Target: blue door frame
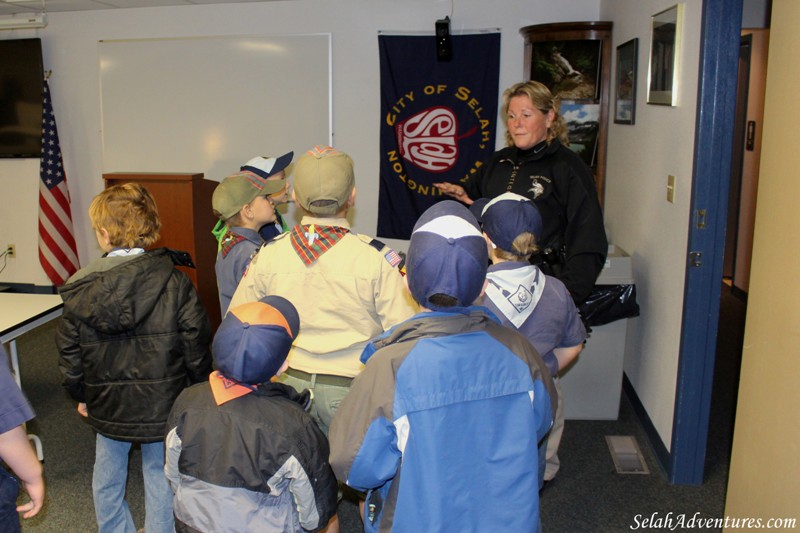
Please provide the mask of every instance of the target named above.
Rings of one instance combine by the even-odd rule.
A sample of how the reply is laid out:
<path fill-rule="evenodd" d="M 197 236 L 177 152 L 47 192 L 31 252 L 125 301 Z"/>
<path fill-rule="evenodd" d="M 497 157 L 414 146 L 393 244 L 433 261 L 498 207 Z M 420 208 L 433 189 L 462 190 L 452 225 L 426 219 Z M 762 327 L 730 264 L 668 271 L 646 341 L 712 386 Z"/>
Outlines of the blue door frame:
<path fill-rule="evenodd" d="M 703 480 L 719 315 L 719 308 L 735 110 L 742 9 L 742 0 L 703 0 L 698 99 L 692 185 L 691 212 L 687 256 L 686 277 L 673 431 L 667 469 L 671 483 L 699 485 Z"/>

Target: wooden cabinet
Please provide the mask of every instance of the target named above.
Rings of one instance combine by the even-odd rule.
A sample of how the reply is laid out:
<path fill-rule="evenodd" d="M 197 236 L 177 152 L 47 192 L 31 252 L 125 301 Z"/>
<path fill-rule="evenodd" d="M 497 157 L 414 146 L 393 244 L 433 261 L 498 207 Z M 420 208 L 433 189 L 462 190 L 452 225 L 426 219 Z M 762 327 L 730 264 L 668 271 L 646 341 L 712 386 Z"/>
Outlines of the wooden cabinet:
<path fill-rule="evenodd" d="M 215 270 L 217 243 L 211 232 L 217 220 L 212 213 L 211 199 L 218 182 L 203 179 L 203 174 L 185 173 L 151 173 L 118 172 L 102 174 L 107 187 L 130 182 L 136 182 L 147 188 L 156 202 L 162 224 L 161 238 L 153 247 L 164 246 L 173 249 L 189 252 L 197 268 L 178 267 L 188 275 L 196 287 L 215 331 L 220 322 L 220 311 Z"/>
<path fill-rule="evenodd" d="M 569 126 L 571 148 L 579 154 L 593 170 L 601 207 L 604 203 L 607 133 L 610 92 L 612 22 L 565 22 L 522 27 L 520 31 L 525 40 L 524 78 L 543 82 L 561 101 L 561 112 Z"/>

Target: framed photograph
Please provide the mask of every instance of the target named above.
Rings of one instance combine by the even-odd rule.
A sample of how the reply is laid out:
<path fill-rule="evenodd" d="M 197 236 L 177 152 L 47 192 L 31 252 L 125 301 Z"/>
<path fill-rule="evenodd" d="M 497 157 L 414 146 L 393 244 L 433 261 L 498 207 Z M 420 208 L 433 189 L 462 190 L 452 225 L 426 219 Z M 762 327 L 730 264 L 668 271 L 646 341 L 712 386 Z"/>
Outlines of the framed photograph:
<path fill-rule="evenodd" d="M 681 34 L 682 4 L 677 4 L 651 17 L 651 35 L 647 103 L 653 104 L 673 106 L 677 104 L 678 85 L 677 87 Z"/>
<path fill-rule="evenodd" d="M 564 100 L 597 101 L 600 96 L 600 84 L 602 40 L 564 40 L 562 41 L 541 41 L 532 44 L 530 78 L 547 86 L 554 95 Z"/>
<path fill-rule="evenodd" d="M 614 122 L 620 124 L 627 124 L 631 125 L 635 123 L 638 47 L 638 37 L 618 46 L 616 50 L 615 106 L 614 117 Z"/>
<path fill-rule="evenodd" d="M 579 156 L 591 168 L 597 168 L 598 137 L 600 118 L 600 104 L 563 101 L 560 108 L 560 112 L 567 126 L 570 143 L 569 148 Z"/>

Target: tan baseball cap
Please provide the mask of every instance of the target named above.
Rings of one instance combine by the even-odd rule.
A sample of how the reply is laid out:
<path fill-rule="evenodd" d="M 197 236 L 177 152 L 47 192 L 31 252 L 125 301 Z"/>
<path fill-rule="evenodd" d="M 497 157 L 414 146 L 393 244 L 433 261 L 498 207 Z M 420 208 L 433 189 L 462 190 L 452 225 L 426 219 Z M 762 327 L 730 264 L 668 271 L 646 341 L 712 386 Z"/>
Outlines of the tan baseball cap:
<path fill-rule="evenodd" d="M 239 212 L 243 206 L 250 203 L 258 196 L 262 195 L 266 196 L 284 190 L 284 180 L 266 180 L 250 172 L 239 172 L 225 178 L 215 189 L 212 196 L 212 208 L 215 215 L 224 221 L 230 218 Z"/>
<path fill-rule="evenodd" d="M 304 154 L 297 160 L 294 173 L 294 190 L 297 201 L 303 209 L 313 214 L 326 215 L 332 215 L 338 212 L 347 201 L 355 185 L 353 162 L 350 156 L 329 146 L 318 145 Z"/>

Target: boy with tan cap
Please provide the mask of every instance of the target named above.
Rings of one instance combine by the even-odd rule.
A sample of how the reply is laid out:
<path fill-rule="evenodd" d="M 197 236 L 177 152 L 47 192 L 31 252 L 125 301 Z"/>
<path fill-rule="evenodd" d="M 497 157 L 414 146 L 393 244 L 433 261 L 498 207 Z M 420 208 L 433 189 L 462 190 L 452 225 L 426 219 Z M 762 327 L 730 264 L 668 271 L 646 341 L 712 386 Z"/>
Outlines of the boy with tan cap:
<path fill-rule="evenodd" d="M 301 320 L 300 332 L 289 354 L 289 369 L 280 379 L 298 390 L 311 389 L 315 397 L 310 413 L 326 434 L 335 409 L 348 391 L 351 381 L 364 367 L 359 359 L 363 348 L 369 340 L 414 314 L 418 310 L 405 288 L 398 266 L 401 260 L 395 252 L 378 241 L 351 231 L 346 215 L 355 202 L 355 183 L 352 159 L 346 154 L 327 146 L 317 146 L 299 158 L 295 166 L 293 196 L 298 206 L 306 212 L 299 225 L 273 239 L 256 254 L 230 302 L 233 307 L 269 295 L 284 296 L 297 307 Z"/>
<path fill-rule="evenodd" d="M 266 242 L 259 230 L 268 225 L 273 226 L 277 219 L 276 203 L 272 196 L 285 193 L 287 186 L 283 170 L 291 161 L 293 153 L 291 152 L 279 158 L 259 158 L 267 162 L 272 161 L 270 167 L 271 173 L 260 168 L 245 165 L 240 172 L 226 177 L 217 187 L 212 196 L 212 208 L 225 230 L 219 239 L 220 246 L 215 266 L 222 317 L 227 312 L 231 298 L 253 255 Z"/>

